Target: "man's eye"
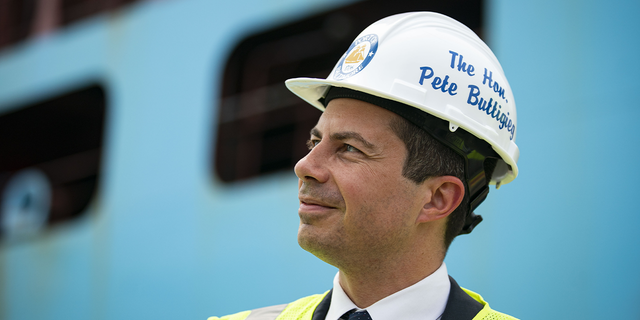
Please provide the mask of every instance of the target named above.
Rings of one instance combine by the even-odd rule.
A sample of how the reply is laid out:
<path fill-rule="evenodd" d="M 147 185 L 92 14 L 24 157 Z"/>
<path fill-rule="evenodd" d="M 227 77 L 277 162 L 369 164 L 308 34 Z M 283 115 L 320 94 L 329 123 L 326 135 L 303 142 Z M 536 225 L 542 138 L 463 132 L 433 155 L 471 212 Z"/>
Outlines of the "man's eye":
<path fill-rule="evenodd" d="M 345 145 L 345 150 L 348 152 L 360 152 L 360 150 L 348 144 Z"/>

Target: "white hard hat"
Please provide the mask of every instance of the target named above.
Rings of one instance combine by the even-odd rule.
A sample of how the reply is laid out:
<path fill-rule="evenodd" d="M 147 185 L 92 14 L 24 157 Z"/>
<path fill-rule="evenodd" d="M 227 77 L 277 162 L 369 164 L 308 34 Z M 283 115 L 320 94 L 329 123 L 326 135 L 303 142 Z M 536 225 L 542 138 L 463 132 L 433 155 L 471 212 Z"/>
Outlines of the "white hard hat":
<path fill-rule="evenodd" d="M 498 186 L 511 182 L 518 174 L 517 162 L 520 152 L 515 142 L 517 126 L 515 100 L 502 68 L 494 54 L 474 32 L 461 23 L 445 15 L 429 12 L 410 12 L 391 16 L 377 21 L 361 32 L 338 62 L 327 79 L 299 78 L 286 80 L 286 85 L 292 92 L 320 110 L 325 108 L 324 99 L 331 88 L 344 91 L 361 93 L 383 102 L 368 101 L 397 113 L 429 132 L 442 142 L 464 156 L 467 162 L 467 171 L 474 160 L 493 157 L 498 159 L 498 164 L 492 176 L 485 179 L 481 161 L 475 164 L 479 171 L 467 176 L 472 202 L 478 198 L 472 210 L 487 196 L 487 181 Z M 401 112 L 384 104 L 408 107 Z M 481 180 L 477 188 L 473 186 L 474 180 Z M 442 125 L 437 122 L 443 123 L 445 129 L 434 128 Z M 487 146 L 475 148 L 474 144 Z"/>

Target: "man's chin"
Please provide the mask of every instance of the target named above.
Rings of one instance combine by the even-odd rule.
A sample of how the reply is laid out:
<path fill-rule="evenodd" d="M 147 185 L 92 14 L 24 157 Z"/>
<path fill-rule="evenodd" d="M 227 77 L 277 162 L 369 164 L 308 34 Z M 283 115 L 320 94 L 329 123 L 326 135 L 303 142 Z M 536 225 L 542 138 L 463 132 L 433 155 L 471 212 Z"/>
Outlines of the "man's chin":
<path fill-rule="evenodd" d="M 315 238 L 312 234 L 311 230 L 313 227 L 309 225 L 302 222 L 301 222 L 299 226 L 298 234 L 297 235 L 298 243 L 301 247 L 307 251 L 309 251 L 308 247 L 309 248 L 310 248 L 314 247 L 313 243 L 314 243 L 318 240 L 313 240 L 311 239 Z"/>
<path fill-rule="evenodd" d="M 302 249 L 314 255 L 318 258 L 327 263 L 331 265 L 334 265 L 332 257 L 337 256 L 336 248 L 340 247 L 335 243 L 327 241 L 324 237 L 322 237 L 315 233 L 311 232 L 307 228 L 311 229 L 312 227 L 307 225 L 306 227 L 301 223 L 298 234 L 298 243 Z"/>
<path fill-rule="evenodd" d="M 298 234 L 298 242 L 301 248 L 311 253 L 321 250 L 327 246 L 327 244 L 323 243 L 322 238 L 315 230 L 314 226 L 302 223 L 301 223 L 299 227 Z"/>

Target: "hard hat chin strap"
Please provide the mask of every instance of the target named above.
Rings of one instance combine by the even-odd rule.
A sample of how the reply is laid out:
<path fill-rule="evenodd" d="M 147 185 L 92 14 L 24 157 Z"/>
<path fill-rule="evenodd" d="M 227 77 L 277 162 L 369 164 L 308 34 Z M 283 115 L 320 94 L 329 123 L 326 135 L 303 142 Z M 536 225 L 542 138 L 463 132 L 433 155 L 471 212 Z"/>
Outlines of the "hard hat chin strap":
<path fill-rule="evenodd" d="M 346 88 L 332 86 L 320 101 L 326 106 L 330 100 L 337 98 L 351 98 L 374 104 L 397 114 L 429 133 L 433 137 L 465 158 L 465 191 L 469 196 L 469 209 L 465 218 L 465 224 L 459 234 L 468 234 L 482 221 L 482 217 L 472 212 L 485 200 L 489 192 L 488 184 L 491 178 L 486 176 L 484 165 L 485 159 L 490 158 L 501 159 L 488 143 L 474 136 L 465 130 L 456 126 L 450 126 L 450 122 L 431 115 L 417 108 L 402 103 Z"/>
<path fill-rule="evenodd" d="M 467 213 L 465 217 L 465 221 L 464 225 L 459 234 L 459 235 L 471 233 L 473 230 L 483 219 L 481 215 L 476 215 L 473 211 L 481 203 L 485 200 L 489 192 L 488 186 L 485 186 L 483 193 L 471 201 L 470 205 L 470 209 Z"/>

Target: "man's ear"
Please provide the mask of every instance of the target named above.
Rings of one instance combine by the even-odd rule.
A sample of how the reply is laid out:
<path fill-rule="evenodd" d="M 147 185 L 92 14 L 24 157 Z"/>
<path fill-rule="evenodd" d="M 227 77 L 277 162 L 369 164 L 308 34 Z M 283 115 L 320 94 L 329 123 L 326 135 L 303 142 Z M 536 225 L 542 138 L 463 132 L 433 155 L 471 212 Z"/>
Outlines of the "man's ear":
<path fill-rule="evenodd" d="M 421 212 L 416 222 L 426 222 L 433 221 L 445 218 L 457 208 L 464 198 L 465 188 L 463 183 L 459 178 L 452 176 L 442 176 L 430 178 L 425 182 L 427 191 L 430 194 L 425 196 L 425 202 Z"/>

